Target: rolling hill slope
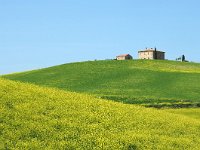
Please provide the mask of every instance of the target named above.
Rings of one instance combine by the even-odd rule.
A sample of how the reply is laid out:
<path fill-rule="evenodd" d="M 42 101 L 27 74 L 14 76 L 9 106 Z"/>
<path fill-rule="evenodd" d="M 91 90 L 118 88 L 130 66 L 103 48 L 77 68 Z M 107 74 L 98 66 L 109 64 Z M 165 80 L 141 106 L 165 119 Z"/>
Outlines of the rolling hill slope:
<path fill-rule="evenodd" d="M 198 119 L 200 120 L 200 109 L 198 108 L 183 108 L 181 109 L 167 109 L 164 111 L 170 112 L 175 114 L 179 114 L 193 118 Z"/>
<path fill-rule="evenodd" d="M 190 149 L 194 150 L 200 148 L 200 121 L 196 119 L 192 119 L 181 115 L 176 115 L 159 110 L 132 105 L 117 103 L 95 98 L 91 96 L 48 88 L 43 88 L 38 86 L 0 79 L 0 149 Z"/>
<path fill-rule="evenodd" d="M 93 94 L 99 97 L 127 103 L 144 104 L 150 106 L 168 106 L 172 104 L 176 107 L 177 105 L 194 106 L 200 106 L 200 93 L 199 95 L 200 83 L 200 64 L 194 63 L 186 63 L 170 61 L 146 60 L 117 61 L 116 61 L 91 61 L 87 62 L 66 64 L 58 66 L 16 74 L 7 75 L 3 77 L 13 80 L 18 80 L 24 82 L 28 82 L 44 86 L 53 87 L 66 90 L 87 93 Z"/>

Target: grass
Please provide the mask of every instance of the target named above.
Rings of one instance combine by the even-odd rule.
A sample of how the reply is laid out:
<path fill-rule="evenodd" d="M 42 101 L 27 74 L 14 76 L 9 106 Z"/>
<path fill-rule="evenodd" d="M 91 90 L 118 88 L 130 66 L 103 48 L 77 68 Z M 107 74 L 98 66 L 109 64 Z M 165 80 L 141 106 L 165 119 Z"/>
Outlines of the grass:
<path fill-rule="evenodd" d="M 23 83 L 0 79 L 0 149 L 89 149 L 126 149 L 130 150 L 133 149 L 190 149 L 192 150 L 199 149 L 200 145 L 200 121 L 184 116 L 150 108 L 145 108 L 140 106 L 130 105 L 99 99 L 89 95 L 79 94 L 72 92 L 63 91 L 56 89 L 47 88 Z"/>
<path fill-rule="evenodd" d="M 7 75 L 3 76 L 4 78 L 37 84 L 40 85 L 50 87 L 55 87 L 63 90 L 81 92 L 96 95 L 96 97 L 100 97 L 125 103 L 132 104 L 140 104 L 152 107 L 196 107 L 200 106 L 200 96 L 199 94 L 200 84 L 200 64 L 196 63 L 188 63 L 171 61 L 147 60 L 116 61 L 92 61 L 77 63 L 66 64 L 58 66 L 16 74 Z"/>
<path fill-rule="evenodd" d="M 178 114 L 190 117 L 195 119 L 199 119 L 200 121 L 200 109 L 198 108 L 186 108 L 182 109 L 166 109 L 167 112 L 172 112 L 170 113 Z"/>

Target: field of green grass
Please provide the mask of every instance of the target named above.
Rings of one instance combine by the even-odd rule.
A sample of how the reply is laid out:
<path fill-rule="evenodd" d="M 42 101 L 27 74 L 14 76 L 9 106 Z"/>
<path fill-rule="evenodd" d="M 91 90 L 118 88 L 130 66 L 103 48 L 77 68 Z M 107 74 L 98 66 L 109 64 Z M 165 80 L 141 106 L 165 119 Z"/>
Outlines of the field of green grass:
<path fill-rule="evenodd" d="M 110 60 L 108 61 L 92 61 L 77 63 L 66 64 L 49 68 L 14 74 L 2 76 L 5 78 L 26 82 L 49 87 L 55 87 L 63 90 L 80 92 L 83 93 L 92 94 L 98 97 L 131 104 L 140 104 L 155 107 L 200 107 L 200 93 L 199 95 L 200 83 L 200 64 L 196 63 L 190 63 L 170 61 L 148 60 L 142 60 L 120 61 Z"/>
<path fill-rule="evenodd" d="M 200 120 L 191 118 L 185 116 L 151 108 L 147 108 L 140 106 L 118 103 L 101 99 L 85 94 L 78 94 L 74 92 L 69 92 L 51 88 L 47 88 L 29 84 L 0 79 L 0 149 L 78 149 L 115 149 L 126 149 L 130 150 L 137 149 L 185 149 L 198 150 L 200 146 Z"/>

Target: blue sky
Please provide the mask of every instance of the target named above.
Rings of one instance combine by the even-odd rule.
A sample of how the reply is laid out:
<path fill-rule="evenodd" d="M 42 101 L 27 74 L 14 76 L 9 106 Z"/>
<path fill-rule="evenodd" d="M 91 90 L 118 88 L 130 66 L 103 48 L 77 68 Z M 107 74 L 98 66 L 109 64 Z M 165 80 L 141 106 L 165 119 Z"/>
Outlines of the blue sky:
<path fill-rule="evenodd" d="M 16 72 L 46 67 L 70 62 L 83 61 L 98 59 L 106 59 L 115 58 L 117 54 L 130 53 L 135 58 L 137 58 L 137 51 L 149 47 L 157 47 L 157 49 L 166 51 L 166 58 L 173 60 L 184 53 L 187 59 L 191 61 L 200 62 L 200 9 L 200 0 L 0 0 L 0 74 Z"/>

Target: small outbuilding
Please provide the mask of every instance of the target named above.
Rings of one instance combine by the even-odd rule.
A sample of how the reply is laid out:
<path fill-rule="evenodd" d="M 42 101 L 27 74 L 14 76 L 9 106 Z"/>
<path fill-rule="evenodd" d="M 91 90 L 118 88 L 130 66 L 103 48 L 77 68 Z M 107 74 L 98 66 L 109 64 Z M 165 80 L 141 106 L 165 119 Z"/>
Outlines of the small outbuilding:
<path fill-rule="evenodd" d="M 130 60 L 134 58 L 129 54 L 123 54 L 115 57 L 117 58 L 115 59 L 120 60 Z"/>

